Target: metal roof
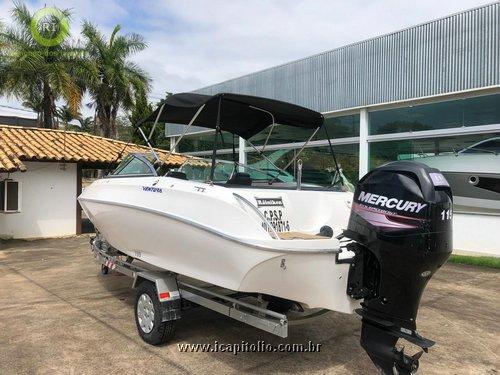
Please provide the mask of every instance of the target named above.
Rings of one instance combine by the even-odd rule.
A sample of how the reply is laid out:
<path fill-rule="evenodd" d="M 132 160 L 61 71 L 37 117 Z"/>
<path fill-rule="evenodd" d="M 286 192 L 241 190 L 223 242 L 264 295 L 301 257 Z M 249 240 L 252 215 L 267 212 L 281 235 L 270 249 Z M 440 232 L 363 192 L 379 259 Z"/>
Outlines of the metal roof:
<path fill-rule="evenodd" d="M 260 96 L 286 101 L 324 112 L 443 94 L 500 85 L 500 2 L 489 4 L 392 33 L 349 45 L 316 55 L 196 90 L 194 92 L 212 95 L 221 92 L 228 92 Z"/>

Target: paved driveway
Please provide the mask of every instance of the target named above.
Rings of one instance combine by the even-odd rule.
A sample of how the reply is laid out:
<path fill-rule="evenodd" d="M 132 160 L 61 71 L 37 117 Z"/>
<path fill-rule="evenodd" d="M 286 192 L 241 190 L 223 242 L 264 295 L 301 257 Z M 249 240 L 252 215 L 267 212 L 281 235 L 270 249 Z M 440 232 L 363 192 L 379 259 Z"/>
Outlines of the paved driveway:
<path fill-rule="evenodd" d="M 102 276 L 89 251 L 88 236 L 75 238 L 4 243 L 0 245 L 0 346 L 0 374 L 64 373 L 68 374 L 95 373 L 113 374 L 206 373 L 226 374 L 239 372 L 286 373 L 372 374 L 375 370 L 365 353 L 359 346 L 360 323 L 358 316 L 330 313 L 303 325 L 291 327 L 291 336 L 285 340 L 246 326 L 210 311 L 200 308 L 189 310 L 178 324 L 174 341 L 162 347 L 153 347 L 144 343 L 137 334 L 133 314 L 134 291 L 130 289 L 131 279 L 115 274 Z M 431 281 L 424 295 L 418 319 L 420 333 L 437 341 L 437 345 L 422 357 L 420 374 L 497 374 L 500 370 L 500 272 L 496 270 L 450 264 L 444 266 Z M 322 344 L 320 353 L 185 353 L 179 351 L 178 344 L 212 344 L 216 341 L 226 344 L 240 344 L 242 340 L 253 344 L 261 340 L 271 344 L 286 343 L 309 343 Z"/>

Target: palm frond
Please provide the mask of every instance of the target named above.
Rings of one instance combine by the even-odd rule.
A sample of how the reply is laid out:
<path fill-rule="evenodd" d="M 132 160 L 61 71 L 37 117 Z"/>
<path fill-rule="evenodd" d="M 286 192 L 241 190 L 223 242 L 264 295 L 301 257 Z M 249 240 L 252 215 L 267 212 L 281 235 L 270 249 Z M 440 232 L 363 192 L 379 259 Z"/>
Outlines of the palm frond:
<path fill-rule="evenodd" d="M 25 4 L 17 0 L 14 3 L 14 7 L 11 12 L 12 17 L 16 24 L 25 30 L 30 30 L 32 18 L 32 16 Z"/>
<path fill-rule="evenodd" d="M 109 41 L 109 46 L 112 47 L 116 36 L 121 29 L 121 24 L 120 26 L 119 24 L 115 26 L 111 34 Z"/>
<path fill-rule="evenodd" d="M 103 35 L 93 24 L 86 20 L 82 24 L 82 31 L 81 33 L 87 41 L 85 47 L 87 52 L 92 56 L 97 57 L 105 51 L 106 47 L 106 43 Z"/>
<path fill-rule="evenodd" d="M 113 46 L 113 50 L 116 55 L 121 57 L 125 59 L 127 57 L 132 54 L 139 52 L 147 48 L 147 43 L 145 42 L 143 37 L 137 34 L 129 34 L 129 35 L 117 37 Z"/>

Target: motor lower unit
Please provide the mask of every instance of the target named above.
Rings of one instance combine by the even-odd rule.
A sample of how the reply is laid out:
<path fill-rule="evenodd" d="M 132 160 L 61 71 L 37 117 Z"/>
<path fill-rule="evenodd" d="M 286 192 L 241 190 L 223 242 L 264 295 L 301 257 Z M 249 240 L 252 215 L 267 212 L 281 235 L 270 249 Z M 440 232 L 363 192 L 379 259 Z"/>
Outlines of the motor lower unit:
<path fill-rule="evenodd" d="M 449 185 L 439 170 L 414 162 L 392 162 L 372 171 L 362 178 L 356 189 L 348 226 L 343 236 L 353 240 L 347 247 L 355 254 L 350 267 L 346 293 L 354 299 L 363 299 L 362 308 L 356 311 L 362 316 L 361 344 L 377 367 L 385 374 L 411 374 L 417 370 L 422 350 L 411 357 L 394 346 L 400 337 L 426 350 L 435 343 L 419 335 L 416 330 L 416 318 L 421 297 L 425 286 L 437 269 L 445 263 L 452 251 L 452 194 Z"/>

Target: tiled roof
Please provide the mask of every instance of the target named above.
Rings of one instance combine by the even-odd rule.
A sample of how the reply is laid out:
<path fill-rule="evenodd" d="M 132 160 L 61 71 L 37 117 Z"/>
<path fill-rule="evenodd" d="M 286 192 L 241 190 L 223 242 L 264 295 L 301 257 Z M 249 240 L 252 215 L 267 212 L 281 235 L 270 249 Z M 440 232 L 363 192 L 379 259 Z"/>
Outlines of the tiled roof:
<path fill-rule="evenodd" d="M 81 132 L 34 128 L 0 125 L 0 172 L 27 171 L 23 161 L 43 161 L 80 162 L 89 165 L 102 165 L 114 162 L 125 146 L 125 142 L 105 138 Z M 162 161 L 171 166 L 179 166 L 187 160 L 187 156 L 158 149 L 154 149 Z M 133 144 L 129 144 L 123 152 L 122 158 L 131 152 L 148 152 L 149 148 Z"/>

